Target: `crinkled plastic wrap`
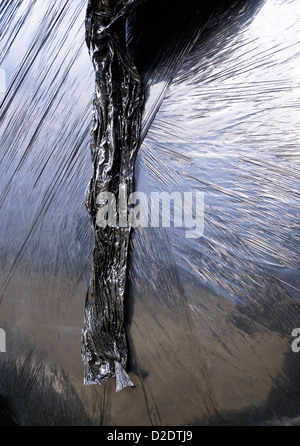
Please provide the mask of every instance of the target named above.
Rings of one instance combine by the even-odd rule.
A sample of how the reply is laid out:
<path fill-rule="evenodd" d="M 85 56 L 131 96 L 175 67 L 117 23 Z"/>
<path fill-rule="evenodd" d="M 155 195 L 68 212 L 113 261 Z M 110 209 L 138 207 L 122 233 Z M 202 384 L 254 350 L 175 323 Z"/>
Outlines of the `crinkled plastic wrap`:
<path fill-rule="evenodd" d="M 144 96 L 139 73 L 126 54 L 126 42 L 124 41 L 126 16 L 130 7 L 136 2 L 89 1 L 86 20 L 87 24 L 86 39 L 93 62 L 95 73 L 94 117 L 93 122 L 91 148 L 94 174 L 89 186 L 87 197 L 87 206 L 95 233 L 95 240 L 93 272 L 85 307 L 85 322 L 82 343 L 82 355 L 85 366 L 84 384 L 103 384 L 111 377 L 116 377 L 118 391 L 125 387 L 134 385 L 125 371 L 127 363 L 127 349 L 124 325 L 124 301 L 130 228 L 127 224 L 121 226 L 116 216 L 113 226 L 109 225 L 102 226 L 97 217 L 107 205 L 107 192 L 117 197 L 116 206 L 120 207 L 119 190 L 126 190 L 129 195 L 133 192 L 133 179 L 134 165 L 139 142 L 141 117 Z"/>
<path fill-rule="evenodd" d="M 147 425 L 158 426 L 299 424 L 299 383 L 300 359 L 295 329 L 300 327 L 299 295 L 299 242 L 300 226 L 299 203 L 300 85 L 299 8 L 297 0 L 202 2 L 161 2 L 128 2 L 123 36 L 118 29 L 118 41 L 140 76 L 144 97 L 138 145 L 130 145 L 136 155 L 133 189 L 149 195 L 153 192 L 202 192 L 204 199 L 204 232 L 197 238 L 186 237 L 186 227 L 134 227 L 129 240 L 124 293 L 124 332 L 126 336 L 127 374 L 136 386 L 117 393 L 115 380 L 107 380 L 104 385 L 85 386 L 81 353 L 87 290 L 91 290 L 90 277 L 94 267 L 95 234 L 85 207 L 85 190 L 94 174 L 90 134 L 95 86 L 95 73 L 85 41 L 86 0 L 18 2 L 3 1 L 0 8 L 2 41 L 0 56 L 1 117 L 0 200 L 1 241 L 0 250 L 0 327 L 5 333 L 5 352 L 0 353 L 0 403 L 4 421 L 21 425 Z"/>

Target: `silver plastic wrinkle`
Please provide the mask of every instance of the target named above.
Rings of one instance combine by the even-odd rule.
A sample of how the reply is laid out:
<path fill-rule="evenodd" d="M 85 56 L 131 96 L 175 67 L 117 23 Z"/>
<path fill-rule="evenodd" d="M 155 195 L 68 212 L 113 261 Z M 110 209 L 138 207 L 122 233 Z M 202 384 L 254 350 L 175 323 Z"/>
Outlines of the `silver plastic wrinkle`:
<path fill-rule="evenodd" d="M 117 210 L 119 206 L 119 187 L 126 188 L 128 194 L 133 193 L 133 181 L 134 165 L 139 142 L 141 115 L 144 95 L 139 73 L 126 54 L 126 47 L 123 39 L 124 27 L 124 19 L 132 4 L 140 2 L 126 1 L 94 1 L 89 1 L 87 9 L 86 24 L 86 40 L 95 71 L 95 91 L 93 103 L 93 115 L 91 149 L 93 168 L 93 175 L 87 191 L 86 205 L 92 223 L 95 239 L 93 259 L 93 271 L 87 295 L 84 313 L 85 317 L 82 339 L 82 356 L 84 363 L 84 384 L 103 384 L 111 377 L 117 377 L 117 392 L 124 387 L 135 386 L 124 370 L 127 363 L 127 348 L 124 324 L 124 300 L 126 280 L 126 271 L 130 230 L 130 226 L 122 227 L 117 220 L 115 226 L 100 227 L 97 221 L 97 214 L 100 208 L 105 205 L 105 200 L 99 203 L 98 197 L 105 192 L 113 193 L 116 198 Z"/>

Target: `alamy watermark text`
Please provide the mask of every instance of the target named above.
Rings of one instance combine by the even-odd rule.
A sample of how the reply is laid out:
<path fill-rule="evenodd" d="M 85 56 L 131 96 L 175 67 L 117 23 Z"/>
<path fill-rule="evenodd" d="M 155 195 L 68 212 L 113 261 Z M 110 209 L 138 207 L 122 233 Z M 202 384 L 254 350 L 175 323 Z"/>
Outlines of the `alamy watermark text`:
<path fill-rule="evenodd" d="M 99 193 L 97 197 L 97 209 L 96 222 L 99 228 L 112 227 L 148 227 L 155 228 L 162 227 L 167 228 L 171 227 L 184 228 L 186 238 L 197 238 L 203 236 L 204 230 L 204 192 L 152 192 L 149 194 L 142 192 L 134 192 L 128 195 L 126 185 L 120 185 L 117 198 L 113 193 L 106 191 Z"/>

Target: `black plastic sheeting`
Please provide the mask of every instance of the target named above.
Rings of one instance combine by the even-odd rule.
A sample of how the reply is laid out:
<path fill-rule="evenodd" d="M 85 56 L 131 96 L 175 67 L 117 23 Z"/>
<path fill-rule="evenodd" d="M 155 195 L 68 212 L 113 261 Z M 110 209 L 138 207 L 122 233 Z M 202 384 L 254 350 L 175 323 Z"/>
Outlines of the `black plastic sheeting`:
<path fill-rule="evenodd" d="M 93 167 L 93 176 L 89 185 L 86 202 L 95 234 L 95 245 L 93 257 L 93 273 L 90 283 L 85 306 L 85 317 L 82 341 L 82 355 L 85 365 L 84 384 L 103 384 L 111 377 L 116 377 L 117 392 L 128 386 L 135 387 L 125 370 L 128 356 L 124 320 L 124 300 L 126 280 L 128 251 L 130 235 L 130 227 L 127 223 L 127 206 L 125 206 L 126 222 L 122 224 L 122 215 L 116 215 L 122 199 L 119 195 L 120 189 L 125 192 L 124 200 L 127 205 L 127 196 L 134 192 L 133 176 L 136 156 L 139 145 L 142 110 L 144 103 L 144 96 L 141 78 L 136 68 L 126 53 L 125 25 L 126 19 L 136 2 L 107 2 L 89 1 L 86 20 L 86 39 L 95 70 L 95 86 L 91 148 Z M 108 194 L 112 194 L 116 206 L 110 224 L 104 219 L 108 205 Z"/>
<path fill-rule="evenodd" d="M 0 353 L 0 390 L 2 411 L 19 425 L 129 425 L 300 424 L 299 354 L 292 347 L 294 329 L 300 326 L 299 230 L 300 226 L 299 203 L 300 12 L 298 1 L 277 0 L 211 3 L 194 9 L 192 1 L 185 11 L 179 2 L 172 9 L 167 1 L 158 16 L 148 3 L 141 4 L 126 23 L 126 50 L 140 72 L 145 94 L 145 108 L 142 115 L 141 142 L 135 165 L 135 190 L 149 194 L 153 192 L 202 192 L 204 196 L 204 234 L 196 238 L 188 238 L 184 227 L 140 227 L 133 230 L 129 248 L 124 317 L 128 343 L 128 374 L 136 386 L 117 393 L 114 379 L 102 385 L 84 386 L 84 367 L 81 356 L 81 343 L 85 297 L 93 264 L 94 238 L 85 204 L 85 190 L 93 174 L 90 152 L 90 134 L 94 72 L 85 41 L 86 1 L 21 0 L 17 2 L 3 1 L 0 8 L 2 44 L 0 55 L 2 108 L 0 219 L 1 223 L 0 326 L 6 332 L 6 353 Z"/>

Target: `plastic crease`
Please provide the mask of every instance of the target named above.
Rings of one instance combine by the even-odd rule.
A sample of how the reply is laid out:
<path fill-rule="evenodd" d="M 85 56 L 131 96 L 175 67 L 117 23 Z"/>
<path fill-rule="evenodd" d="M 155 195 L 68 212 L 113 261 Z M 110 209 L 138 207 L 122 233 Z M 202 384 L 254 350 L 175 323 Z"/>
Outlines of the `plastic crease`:
<path fill-rule="evenodd" d="M 128 194 L 133 193 L 133 181 L 134 165 L 139 142 L 141 115 L 144 95 L 139 73 L 127 55 L 123 32 L 126 15 L 137 2 L 130 1 L 104 2 L 89 1 L 86 18 L 86 40 L 95 70 L 95 91 L 93 103 L 93 116 L 91 150 L 94 172 L 87 191 L 86 205 L 92 224 L 95 237 L 95 244 L 93 258 L 93 271 L 87 295 L 84 312 L 85 316 L 82 339 L 82 356 L 84 363 L 84 383 L 88 385 L 93 384 L 103 384 L 111 377 L 116 377 L 118 391 L 127 386 L 134 386 L 124 370 L 127 363 L 127 352 L 126 335 L 124 327 L 124 299 L 126 280 L 127 257 L 130 233 L 129 225 L 121 227 L 117 217 L 115 226 L 108 225 L 102 228 L 97 219 L 97 211 L 106 204 L 104 199 L 99 202 L 98 197 L 105 192 L 114 193 L 118 210 L 120 199 L 119 194 L 120 187 L 126 188 Z"/>

